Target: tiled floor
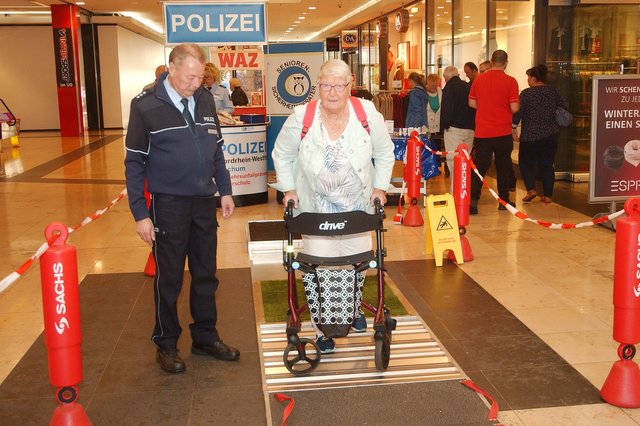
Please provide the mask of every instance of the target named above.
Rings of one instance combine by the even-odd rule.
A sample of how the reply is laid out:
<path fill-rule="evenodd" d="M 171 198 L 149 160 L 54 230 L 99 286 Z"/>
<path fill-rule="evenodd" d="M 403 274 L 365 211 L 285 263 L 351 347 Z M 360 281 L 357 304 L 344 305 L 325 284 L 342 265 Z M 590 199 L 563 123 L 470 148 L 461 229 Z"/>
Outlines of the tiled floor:
<path fill-rule="evenodd" d="M 575 376 L 570 365 L 599 390 L 617 356 L 617 343 L 612 340 L 612 291 L 615 233 L 601 227 L 567 230 L 550 230 L 518 219 L 507 212 L 499 212 L 489 193 L 485 189 L 477 217 L 472 215 L 467 235 L 476 258 L 458 268 L 479 286 L 467 303 L 459 306 L 464 289 L 447 274 L 457 274 L 458 267 L 452 265 L 409 276 L 401 291 L 416 306 L 424 303 L 424 318 L 454 358 L 467 359 L 477 367 L 465 372 L 488 378 L 486 384 L 512 383 L 512 377 L 526 374 L 543 381 L 550 377 Z M 8 140 L 2 140 L 2 165 L 6 177 L 0 176 L 0 266 L 0 279 L 24 263 L 43 242 L 44 226 L 54 220 L 72 226 L 109 203 L 123 188 L 123 140 L 119 131 L 82 138 L 62 138 L 51 132 L 21 134 L 19 148 L 13 148 Z M 77 247 L 79 281 L 101 274 L 140 273 L 150 250 L 139 240 L 125 199 L 102 217 L 74 232 L 68 240 Z M 604 403 L 594 403 L 592 390 L 588 399 L 579 397 L 585 386 L 564 386 L 549 394 L 547 408 L 533 408 L 527 401 L 497 397 L 504 405 L 499 419 L 505 424 L 520 425 L 628 425 L 640 424 L 640 410 L 619 409 Z M 42 333 L 42 319 L 39 272 L 37 263 L 0 297 L 0 380 L 4 380 Z M 239 208 L 230 219 L 223 221 L 219 233 L 218 265 L 222 269 L 249 268 L 246 234 L 247 220 L 280 219 L 283 210 L 273 200 L 269 204 Z M 555 203 L 520 204 L 524 192 L 521 186 L 515 195 L 516 205 L 533 218 L 554 222 L 573 223 L 588 221 L 594 208 L 586 203 L 587 184 L 558 183 Z M 386 242 L 390 273 L 404 274 L 392 268 L 399 261 L 413 260 L 418 265 L 434 262 L 426 253 L 423 229 L 390 225 Z M 491 353 L 515 351 L 512 341 L 501 337 L 521 332 L 524 327 L 534 332 L 522 342 L 531 352 L 515 354 L 510 363 L 496 365 Z M 430 193 L 443 193 L 449 183 L 439 176 L 428 183 Z M 119 402 L 104 397 L 95 403 L 115 404 L 126 409 L 126 396 Z M 476 323 L 494 324 L 493 330 L 476 332 Z M 155 403 L 160 405 L 171 396 L 159 392 Z M 47 387 L 45 374 L 35 386 Z M 450 308 L 462 309 L 459 314 L 443 313 Z M 396 207 L 388 206 L 388 217 L 393 217 Z M 500 305 L 507 309 L 496 315 L 495 306 Z M 556 352 L 538 352 L 546 345 Z M 442 324 L 431 326 L 429 315 Z M 220 421 L 233 422 L 230 418 L 219 417 Z M 550 369 L 546 361 L 560 367 Z M 114 419 L 97 419 L 112 424 Z"/>

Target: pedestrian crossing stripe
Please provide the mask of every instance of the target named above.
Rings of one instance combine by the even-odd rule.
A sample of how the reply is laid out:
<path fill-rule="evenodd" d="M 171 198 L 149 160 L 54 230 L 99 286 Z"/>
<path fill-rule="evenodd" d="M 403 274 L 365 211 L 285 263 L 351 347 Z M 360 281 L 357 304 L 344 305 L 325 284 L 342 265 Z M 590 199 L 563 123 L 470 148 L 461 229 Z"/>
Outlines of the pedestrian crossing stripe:
<path fill-rule="evenodd" d="M 452 225 L 449 222 L 443 214 L 438 224 L 436 229 L 437 231 L 450 230 L 454 229 Z"/>

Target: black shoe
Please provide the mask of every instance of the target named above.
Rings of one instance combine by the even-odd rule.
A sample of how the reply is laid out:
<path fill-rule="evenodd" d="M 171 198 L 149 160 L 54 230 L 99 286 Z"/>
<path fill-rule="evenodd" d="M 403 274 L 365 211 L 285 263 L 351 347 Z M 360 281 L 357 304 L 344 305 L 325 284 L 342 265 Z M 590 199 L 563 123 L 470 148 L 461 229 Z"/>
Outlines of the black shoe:
<path fill-rule="evenodd" d="M 507 210 L 506 206 L 505 206 L 500 203 L 498 206 L 498 210 L 503 211 Z M 508 201 L 507 204 L 508 204 L 515 208 L 515 202 Z"/>
<path fill-rule="evenodd" d="M 161 369 L 166 372 L 172 374 L 181 373 L 186 370 L 186 365 L 179 355 L 177 349 L 163 350 L 159 348 L 157 350 L 156 359 L 159 364 Z"/>
<path fill-rule="evenodd" d="M 469 214 L 472 215 L 476 215 L 478 214 L 478 210 L 477 205 L 478 201 L 476 200 L 471 200 L 470 206 L 469 209 Z"/>
<path fill-rule="evenodd" d="M 200 355 L 211 356 L 218 359 L 228 361 L 234 361 L 239 359 L 241 353 L 237 349 L 232 347 L 225 344 L 221 341 L 217 341 L 210 345 L 201 345 L 194 343 L 192 345 L 191 351 L 193 354 Z"/>

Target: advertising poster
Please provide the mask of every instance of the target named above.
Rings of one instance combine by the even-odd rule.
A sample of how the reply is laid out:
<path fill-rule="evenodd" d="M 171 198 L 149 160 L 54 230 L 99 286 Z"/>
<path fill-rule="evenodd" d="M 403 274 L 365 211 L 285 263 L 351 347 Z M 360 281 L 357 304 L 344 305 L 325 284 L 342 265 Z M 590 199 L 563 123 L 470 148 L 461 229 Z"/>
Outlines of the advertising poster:
<path fill-rule="evenodd" d="M 592 113 L 590 182 L 589 202 L 602 202 L 622 200 L 640 196 L 640 75 L 603 75 L 594 77 Z"/>
<path fill-rule="evenodd" d="M 71 32 L 71 28 L 54 28 L 53 31 L 55 60 L 56 68 L 56 78 L 58 87 L 74 87 L 75 78 L 74 67 L 73 48 L 71 45 L 72 41 Z"/>
<path fill-rule="evenodd" d="M 229 170 L 232 184 L 233 197 L 246 195 L 267 193 L 267 169 L 266 164 L 267 160 L 266 145 L 266 126 L 253 126 L 248 130 L 239 126 L 235 127 L 224 128 L 223 134 L 225 139 L 223 147 L 227 169 Z"/>
<path fill-rule="evenodd" d="M 267 46 L 266 64 L 266 72 L 267 80 L 265 92 L 268 113 L 270 117 L 270 125 L 267 131 L 268 159 L 268 168 L 273 171 L 273 163 L 271 157 L 271 152 L 278 134 L 287 117 L 293 112 L 293 108 L 299 105 L 305 104 L 318 95 L 316 81 L 319 70 L 323 62 L 323 54 L 324 46 L 322 42 L 313 43 L 285 43 L 271 44 Z"/>

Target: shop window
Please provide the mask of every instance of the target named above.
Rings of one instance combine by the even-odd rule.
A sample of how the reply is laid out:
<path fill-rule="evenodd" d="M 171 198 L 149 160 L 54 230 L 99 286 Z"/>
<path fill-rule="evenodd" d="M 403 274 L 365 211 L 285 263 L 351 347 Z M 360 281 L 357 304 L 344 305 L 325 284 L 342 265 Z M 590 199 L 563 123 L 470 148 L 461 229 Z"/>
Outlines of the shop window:
<path fill-rule="evenodd" d="M 454 14 L 453 18 L 454 26 L 454 64 L 462 74 L 464 63 L 471 61 L 478 65 L 487 59 L 486 30 L 486 0 L 462 0 L 454 3 Z"/>
<path fill-rule="evenodd" d="M 488 39 L 489 47 L 488 51 L 489 59 L 492 52 L 498 49 L 506 51 L 509 56 L 507 73 L 513 76 L 518 82 L 520 90 L 528 87 L 527 81 L 526 70 L 533 66 L 533 22 L 535 1 L 523 2 L 495 1 L 490 3 L 490 30 Z"/>

